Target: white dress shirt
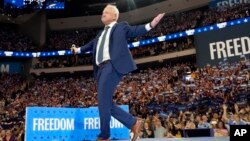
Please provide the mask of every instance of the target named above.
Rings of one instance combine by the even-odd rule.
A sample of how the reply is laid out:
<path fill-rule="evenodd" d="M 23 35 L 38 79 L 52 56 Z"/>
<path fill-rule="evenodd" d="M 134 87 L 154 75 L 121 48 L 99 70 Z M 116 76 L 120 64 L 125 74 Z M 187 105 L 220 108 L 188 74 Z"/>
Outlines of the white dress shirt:
<path fill-rule="evenodd" d="M 108 25 L 110 28 L 108 28 L 107 34 L 104 42 L 103 57 L 103 58 L 102 62 L 98 62 L 98 54 L 100 46 L 100 43 L 104 33 L 104 30 L 102 33 L 100 37 L 99 38 L 97 45 L 96 54 L 96 59 L 95 57 L 96 61 L 97 66 L 98 65 L 104 61 L 109 60 L 110 60 L 109 47 L 110 33 L 113 27 L 117 22 L 113 22 Z"/>

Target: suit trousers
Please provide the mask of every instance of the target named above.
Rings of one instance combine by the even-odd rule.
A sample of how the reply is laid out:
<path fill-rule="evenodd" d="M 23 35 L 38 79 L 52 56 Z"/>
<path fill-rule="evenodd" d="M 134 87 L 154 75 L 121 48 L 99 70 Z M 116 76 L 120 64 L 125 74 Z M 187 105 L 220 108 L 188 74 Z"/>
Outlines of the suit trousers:
<path fill-rule="evenodd" d="M 136 122 L 136 118 L 113 103 L 112 99 L 116 88 L 122 78 L 123 74 L 118 73 L 116 70 L 113 66 L 111 61 L 108 62 L 100 67 L 99 67 L 97 75 L 97 90 L 98 94 L 97 95 L 98 105 L 100 120 L 100 125 L 101 133 L 100 133 L 98 138 L 101 139 L 108 139 L 110 136 L 110 124 L 111 116 L 112 116 L 122 123 L 125 126 L 129 129 L 131 129 Z"/>

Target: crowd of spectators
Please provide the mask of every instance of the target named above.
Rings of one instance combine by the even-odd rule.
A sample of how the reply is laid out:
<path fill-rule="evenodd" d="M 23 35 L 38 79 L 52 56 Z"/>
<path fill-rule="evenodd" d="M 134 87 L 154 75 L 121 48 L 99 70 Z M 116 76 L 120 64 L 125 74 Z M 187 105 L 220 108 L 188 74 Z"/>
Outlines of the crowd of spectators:
<path fill-rule="evenodd" d="M 47 51 L 48 50 L 68 50 L 71 46 L 73 44 L 82 45 L 88 42 L 85 41 L 89 41 L 94 38 L 96 34 L 99 30 L 99 29 L 92 28 L 94 29 L 89 28 L 91 29 L 80 29 L 73 31 L 58 31 L 50 32 L 48 36 L 47 45 L 48 46 L 44 49 Z"/>
<path fill-rule="evenodd" d="M 155 37 L 175 32 L 197 27 L 225 21 L 244 17 L 249 16 L 248 12 L 249 4 L 239 4 L 231 7 L 209 8 L 206 7 L 194 10 L 164 17 L 164 18 L 156 28 L 143 36 L 128 40 L 131 42 L 141 40 L 148 38 Z M 45 50 L 51 50 L 68 49 L 73 44 L 82 45 L 90 40 L 95 37 L 96 34 L 99 29 L 81 29 L 83 30 L 70 31 L 66 31 L 54 32 L 50 33 L 48 40 L 48 44 Z M 131 49 L 131 53 L 134 58 L 138 58 L 157 55 L 168 52 L 178 51 L 195 47 L 194 46 L 194 40 L 193 37 L 183 38 L 178 40 L 163 42 L 151 45 L 144 47 Z M 86 55 L 80 55 L 76 56 L 56 57 L 39 58 L 34 64 L 33 68 L 44 68 L 63 67 L 83 65 L 90 65 L 92 62 L 92 56 Z"/>
<path fill-rule="evenodd" d="M 24 35 L 20 33 L 18 33 L 13 25 L 7 25 L 6 27 L 6 24 L 0 24 L 0 50 L 11 51 L 33 51 L 37 50 L 35 45 L 33 41 L 27 36 Z"/>
<path fill-rule="evenodd" d="M 155 29 L 140 37 L 129 39 L 129 42 L 131 42 L 159 36 L 168 34 L 198 27 L 212 24 L 226 21 L 245 17 L 249 16 L 249 11 L 250 3 L 245 3 L 243 4 L 239 4 L 229 7 L 223 7 L 213 8 L 203 7 L 195 10 L 183 12 L 178 14 L 165 16 L 163 19 Z M 94 29 L 81 29 L 74 31 L 56 32 L 52 32 L 48 42 L 47 49 L 51 50 L 52 49 L 56 50 L 63 49 L 68 49 L 73 44 L 82 45 L 88 42 L 95 37 L 97 33 L 101 29 L 98 28 Z"/>
<path fill-rule="evenodd" d="M 215 23 L 222 22 L 235 19 L 249 16 L 249 9 L 250 5 L 248 2 L 243 4 L 239 4 L 229 7 L 222 7 L 212 8 L 204 7 L 190 11 L 179 13 L 172 15 L 165 16 L 164 18 L 157 27 L 149 32 L 145 35 L 137 38 L 129 39 L 129 42 L 131 42 L 140 40 L 159 36 L 189 29 L 202 26 L 209 25 Z M 48 50 L 56 50 L 69 49 L 72 44 L 82 45 L 88 42 L 96 36 L 97 32 L 99 32 L 100 28 L 81 29 L 66 31 L 58 31 L 50 32 L 47 37 L 47 41 L 45 46 L 43 50 L 47 51 Z M 36 50 L 32 42 L 29 38 L 18 33 L 10 29 L 0 29 L 0 36 L 2 40 L 0 42 L 0 50 L 5 50 L 26 51 L 32 51 Z"/>
<path fill-rule="evenodd" d="M 178 14 L 175 15 L 165 16 L 163 20 L 156 28 L 145 35 L 141 37 L 135 39 L 135 40 L 139 40 L 152 37 L 168 34 L 175 32 L 182 31 L 189 29 L 191 29 L 202 26 L 210 25 L 216 23 L 224 22 L 230 20 L 241 18 L 249 16 L 250 4 L 246 3 L 247 4 L 240 4 L 234 5 L 230 7 L 222 7 L 210 8 L 206 7 Z"/>
<path fill-rule="evenodd" d="M 208 65 L 202 68 L 190 63 L 177 64 L 172 66 L 167 65 L 161 68 L 150 68 L 126 75 L 119 84 L 114 96 L 114 102 L 118 104 L 127 104 L 130 108 L 130 113 L 145 120 L 141 132 L 141 138 L 160 137 L 183 137 L 183 129 L 212 128 L 215 136 L 228 136 L 228 125 L 235 124 L 250 124 L 250 109 L 249 105 L 250 93 L 250 61 L 243 61 L 239 63 L 228 63 L 224 62 L 217 66 L 212 66 Z M 2 101 L 1 119 L 0 117 L 1 128 L 5 130 L 11 128 L 13 132 L 19 130 L 15 127 L 23 125 L 24 119 L 25 107 L 30 106 L 61 107 L 65 107 L 84 108 L 98 105 L 96 98 L 97 95 L 94 78 L 90 77 L 77 77 L 69 78 L 61 77 L 50 79 L 40 78 L 28 83 L 30 84 L 27 88 L 27 82 L 22 80 L 18 75 L 11 75 L 5 74 L 1 83 L 7 88 L 12 89 L 12 82 L 17 81 L 14 85 L 18 88 L 10 94 L 6 94 L 6 90 L 1 92 Z"/>
<path fill-rule="evenodd" d="M 208 25 L 215 23 L 224 22 L 230 20 L 239 19 L 237 18 L 242 18 L 250 16 L 249 14 L 250 10 L 250 3 L 245 3 L 247 4 L 240 4 L 234 5 L 230 7 L 222 6 L 217 8 L 213 8 L 209 10 L 204 12 L 203 17 L 204 17 L 201 22 L 201 26 Z"/>
<path fill-rule="evenodd" d="M 184 129 L 203 129 L 205 128 L 214 130 L 214 136 L 228 136 L 229 126 L 233 124 L 239 125 L 250 124 L 250 64 L 249 60 L 242 60 L 241 62 L 235 63 L 222 62 L 217 66 L 208 65 L 201 68 L 192 63 L 185 63 L 165 66 L 160 68 L 150 68 L 126 75 L 119 84 L 114 96 L 113 101 L 118 104 L 127 104 L 130 108 L 130 113 L 138 117 L 144 118 L 140 138 L 179 137 L 184 137 Z M 72 78 L 61 77 L 50 79 L 34 78 L 34 80 L 29 80 L 18 74 L 10 74 L 0 73 L 0 140 L 23 140 L 25 107 L 30 106 L 59 107 L 65 107 L 84 108 L 92 106 L 97 106 L 97 95 L 94 78 L 81 76 Z M 144 36 L 129 41 L 134 41 L 187 29 L 242 17 L 249 16 L 246 10 L 249 9 L 249 3 L 228 8 L 222 7 L 222 8 L 203 10 L 196 10 L 179 14 L 174 16 L 166 16 L 158 27 Z M 83 44 L 95 36 L 96 29 L 78 30 L 78 31 L 63 33 L 52 33 L 49 36 L 47 49 L 67 49 L 72 43 Z M 176 41 L 165 42 L 146 47 L 131 50 L 132 55 L 136 58 L 176 51 L 193 47 L 193 43 L 192 39 L 187 38 Z M 32 41 L 28 38 L 10 29 L 0 28 L 0 50 L 8 50 L 25 51 L 30 50 L 33 45 Z M 38 68 L 57 67 L 65 67 L 75 65 L 84 65 L 92 63 L 91 55 L 87 56 L 71 56 L 38 60 L 34 67 Z"/>
<path fill-rule="evenodd" d="M 23 118 L 24 114 L 24 110 L 22 109 L 21 105 L 13 105 L 15 100 L 17 100 L 18 95 L 15 95 L 19 92 L 24 91 L 27 86 L 27 80 L 22 75 L 18 74 L 13 74 L 1 73 L 0 76 L 0 127 L 0 141 L 19 141 L 23 138 L 24 126 L 24 122 Z"/>
<path fill-rule="evenodd" d="M 0 75 L 1 80 L 0 78 L 0 93 L 5 93 L 6 95 L 10 95 L 18 90 L 23 90 L 25 82 L 25 78 L 24 78 L 20 75 L 16 74 L 6 75 L 2 73 Z M 11 86 L 11 90 L 10 88 Z"/>

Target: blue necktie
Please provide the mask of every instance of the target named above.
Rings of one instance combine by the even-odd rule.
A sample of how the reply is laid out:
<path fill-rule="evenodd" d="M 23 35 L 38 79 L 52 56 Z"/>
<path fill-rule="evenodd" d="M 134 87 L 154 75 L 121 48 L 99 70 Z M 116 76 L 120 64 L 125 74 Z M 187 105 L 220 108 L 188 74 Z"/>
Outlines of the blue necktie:
<path fill-rule="evenodd" d="M 98 53 L 97 52 L 98 57 L 97 55 L 97 60 L 99 64 L 102 63 L 103 58 L 103 54 L 104 46 L 105 41 L 108 30 L 110 27 L 108 26 L 106 26 L 104 30 L 104 33 L 101 40 Z"/>

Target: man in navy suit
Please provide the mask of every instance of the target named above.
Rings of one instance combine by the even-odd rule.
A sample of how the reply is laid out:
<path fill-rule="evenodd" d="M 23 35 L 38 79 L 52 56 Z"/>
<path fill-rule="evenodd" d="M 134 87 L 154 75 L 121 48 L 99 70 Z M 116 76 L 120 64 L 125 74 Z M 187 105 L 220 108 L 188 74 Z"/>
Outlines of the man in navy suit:
<path fill-rule="evenodd" d="M 92 50 L 93 56 L 94 75 L 97 82 L 97 93 L 98 105 L 100 120 L 100 124 L 101 132 L 98 137 L 97 141 L 109 141 L 110 133 L 110 120 L 112 116 L 118 120 L 122 123 L 133 132 L 133 136 L 132 141 L 136 140 L 139 134 L 141 123 L 141 119 L 134 117 L 120 108 L 112 102 L 112 98 L 116 88 L 123 75 L 124 75 L 136 69 L 137 69 L 136 65 L 129 50 L 127 46 L 127 38 L 140 36 L 146 33 L 157 25 L 164 15 L 166 13 L 161 13 L 156 17 L 149 23 L 144 25 L 134 26 L 130 26 L 127 22 L 123 22 L 117 23 L 119 12 L 116 6 L 112 5 L 107 5 L 103 11 L 102 15 L 101 20 L 105 26 L 104 30 L 97 35 L 94 39 L 87 44 L 78 48 L 74 44 L 71 48 L 71 50 L 74 54 L 80 51 L 84 52 Z"/>

